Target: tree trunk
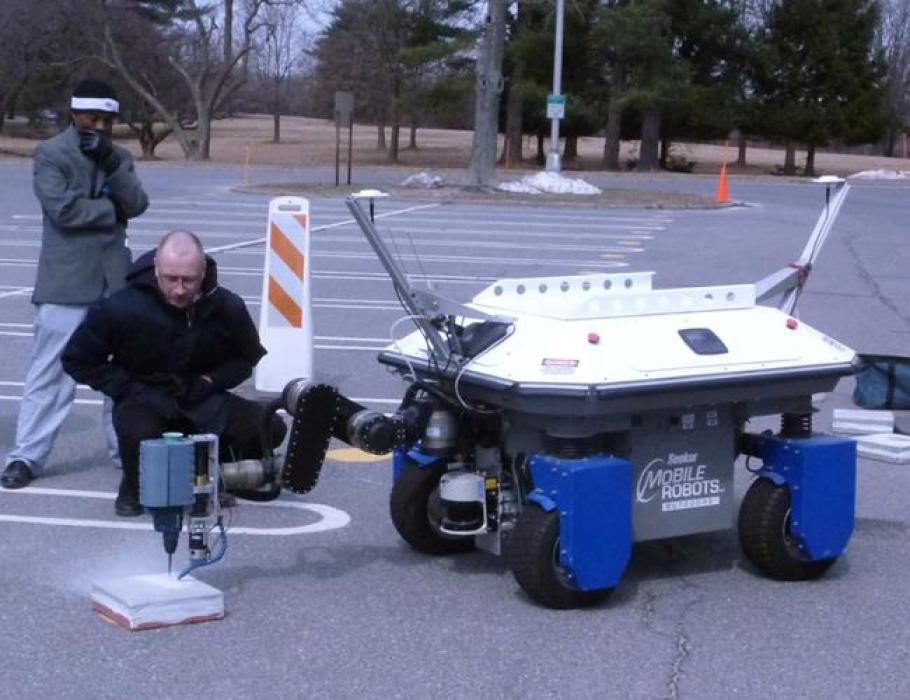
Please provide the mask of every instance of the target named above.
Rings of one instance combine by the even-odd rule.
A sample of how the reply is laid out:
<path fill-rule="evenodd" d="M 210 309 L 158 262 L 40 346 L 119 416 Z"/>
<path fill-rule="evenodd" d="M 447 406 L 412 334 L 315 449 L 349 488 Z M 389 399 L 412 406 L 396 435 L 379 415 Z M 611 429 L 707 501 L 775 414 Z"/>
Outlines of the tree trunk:
<path fill-rule="evenodd" d="M 280 133 L 281 105 L 280 81 L 276 80 L 274 85 L 273 108 L 273 137 L 272 141 L 279 144 L 281 135 Z"/>
<path fill-rule="evenodd" d="M 204 103 L 197 105 L 197 120 L 194 138 L 193 137 L 194 147 L 188 158 L 194 160 L 209 160 L 210 156 L 211 128 L 211 120 L 210 107 Z"/>
<path fill-rule="evenodd" d="M 883 155 L 887 157 L 894 157 L 896 145 L 897 137 L 896 129 L 892 126 L 887 129 L 883 144 Z"/>
<path fill-rule="evenodd" d="M 408 150 L 418 150 L 417 141 L 417 129 L 418 131 L 417 119 L 416 117 L 412 117 L 409 129 L 409 139 Z"/>
<path fill-rule="evenodd" d="M 577 160 L 578 154 L 578 135 L 566 135 L 565 139 L 563 155 L 563 162 L 573 162 Z"/>
<path fill-rule="evenodd" d="M 15 116 L 15 104 L 19 94 L 25 86 L 29 74 L 25 74 L 17 81 L 5 95 L 0 105 L 0 133 L 2 131 L 6 118 L 13 119 Z"/>
<path fill-rule="evenodd" d="M 393 115 L 393 122 L 391 126 L 390 145 L 388 153 L 388 161 L 391 163 L 397 163 L 399 154 L 400 129 L 400 125 L 398 122 L 397 115 Z"/>
<path fill-rule="evenodd" d="M 392 98 L 390 106 L 391 136 L 388 157 L 388 162 L 395 164 L 398 163 L 399 157 L 400 133 L 400 105 L 401 83 L 399 76 L 394 76 L 392 86 Z"/>
<path fill-rule="evenodd" d="M 386 150 L 387 146 L 386 142 L 385 125 L 384 120 L 377 125 L 377 150 Z"/>
<path fill-rule="evenodd" d="M 147 121 L 143 121 L 139 129 L 138 139 L 140 144 L 143 160 L 151 160 L 155 158 L 154 152 L 156 144 L 154 139 L 153 122 Z"/>
<path fill-rule="evenodd" d="M 546 134 L 542 130 L 536 133 L 537 143 L 537 152 L 535 158 L 537 164 L 541 166 L 545 165 L 546 161 L 545 146 L 545 140 Z"/>
<path fill-rule="evenodd" d="M 660 111 L 652 107 L 644 113 L 641 131 L 641 140 L 639 154 L 639 161 L 637 169 L 641 171 L 653 171 L 658 169 L 659 165 L 658 151 L 660 134 Z"/>
<path fill-rule="evenodd" d="M 785 159 L 783 169 L 783 175 L 794 175 L 796 172 L 796 162 L 795 145 L 792 141 L 788 140 L 785 143 Z"/>
<path fill-rule="evenodd" d="M 816 175 L 814 164 L 816 149 L 816 145 L 810 142 L 807 146 L 807 152 L 803 175 L 809 177 L 815 177 Z"/>
<path fill-rule="evenodd" d="M 224 25 L 223 48 L 223 60 L 226 66 L 231 62 L 233 55 L 233 38 L 234 0 L 224 0 Z"/>
<path fill-rule="evenodd" d="M 668 170 L 668 161 L 671 145 L 669 139 L 665 138 L 660 138 L 660 151 L 659 160 L 660 168 L 664 170 Z"/>
<path fill-rule="evenodd" d="M 502 88 L 502 65 L 504 51 L 506 0 L 488 0 L 487 15 L 478 59 L 476 65 L 475 110 L 473 139 L 469 175 L 470 183 L 477 185 L 487 185 L 494 175 L 497 150 L 499 105 Z"/>
<path fill-rule="evenodd" d="M 747 163 L 746 153 L 747 155 L 747 139 L 745 133 L 741 132 L 738 135 L 737 141 L 738 151 L 736 165 L 740 167 L 745 167 Z"/>
<path fill-rule="evenodd" d="M 608 113 L 602 163 L 603 168 L 609 170 L 621 170 L 620 157 L 620 147 L 621 121 L 622 111 L 616 103 L 618 101 L 612 98 L 608 107 Z"/>
<path fill-rule="evenodd" d="M 520 61 L 516 61 L 508 91 L 506 109 L 506 121 L 504 145 L 502 156 L 499 162 L 506 168 L 511 168 L 521 164 L 523 158 L 522 147 L 523 125 L 523 94 L 522 87 L 523 65 Z"/>

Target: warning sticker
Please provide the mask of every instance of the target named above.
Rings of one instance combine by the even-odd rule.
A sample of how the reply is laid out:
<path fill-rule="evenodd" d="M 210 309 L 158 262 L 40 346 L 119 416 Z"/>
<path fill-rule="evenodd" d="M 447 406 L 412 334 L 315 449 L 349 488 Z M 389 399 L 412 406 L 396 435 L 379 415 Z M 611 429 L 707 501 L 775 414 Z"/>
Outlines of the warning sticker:
<path fill-rule="evenodd" d="M 580 362 L 578 359 L 560 358 L 542 358 L 541 371 L 546 374 L 571 374 L 576 370 Z"/>

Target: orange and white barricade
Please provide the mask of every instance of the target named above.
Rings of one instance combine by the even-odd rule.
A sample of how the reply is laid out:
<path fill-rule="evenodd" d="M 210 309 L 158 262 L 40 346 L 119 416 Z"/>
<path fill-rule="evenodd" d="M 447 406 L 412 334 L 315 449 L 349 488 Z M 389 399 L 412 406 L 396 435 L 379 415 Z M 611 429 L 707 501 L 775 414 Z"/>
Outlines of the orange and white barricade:
<path fill-rule="evenodd" d="M 256 365 L 255 384 L 258 391 L 281 392 L 289 381 L 300 378 L 312 379 L 313 335 L 310 289 L 310 228 L 309 203 L 307 199 L 296 197 L 279 197 L 270 201 L 259 332 L 261 342 L 269 353 Z"/>

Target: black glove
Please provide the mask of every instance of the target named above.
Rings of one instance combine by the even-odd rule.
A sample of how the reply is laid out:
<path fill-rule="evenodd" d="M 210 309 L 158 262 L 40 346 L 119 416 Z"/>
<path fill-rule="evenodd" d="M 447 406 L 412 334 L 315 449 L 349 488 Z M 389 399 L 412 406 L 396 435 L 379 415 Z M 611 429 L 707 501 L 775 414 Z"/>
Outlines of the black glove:
<path fill-rule="evenodd" d="M 129 401 L 133 399 L 141 393 L 144 387 L 143 383 L 131 381 L 126 384 L 118 391 L 117 395 L 111 397 L 116 405 L 117 404 Z"/>
<path fill-rule="evenodd" d="M 112 189 L 109 183 L 105 182 L 100 191 L 101 196 L 110 200 L 114 208 L 116 220 L 117 223 L 125 227 L 128 225 L 128 218 L 119 201 L 114 194 Z"/>
<path fill-rule="evenodd" d="M 114 207 L 116 219 L 117 223 L 122 226 L 126 227 L 128 224 L 128 218 L 122 207 L 117 199 L 112 196 L 110 199 Z"/>
<path fill-rule="evenodd" d="M 109 175 L 115 171 L 120 165 L 120 157 L 117 153 L 109 137 L 102 132 L 94 130 L 84 130 L 79 132 L 81 152 L 96 163 Z"/>
<path fill-rule="evenodd" d="M 144 375 L 140 375 L 136 377 L 141 383 L 157 386 L 164 390 L 170 395 L 176 398 L 183 398 L 187 391 L 189 383 L 182 377 L 178 374 L 174 374 L 163 372 L 155 372 Z"/>
<path fill-rule="evenodd" d="M 208 377 L 204 375 L 195 377 L 189 382 L 187 382 L 187 389 L 185 393 L 182 397 L 184 401 L 192 403 L 200 402 L 209 397 L 214 391 L 214 386 L 212 380 Z"/>

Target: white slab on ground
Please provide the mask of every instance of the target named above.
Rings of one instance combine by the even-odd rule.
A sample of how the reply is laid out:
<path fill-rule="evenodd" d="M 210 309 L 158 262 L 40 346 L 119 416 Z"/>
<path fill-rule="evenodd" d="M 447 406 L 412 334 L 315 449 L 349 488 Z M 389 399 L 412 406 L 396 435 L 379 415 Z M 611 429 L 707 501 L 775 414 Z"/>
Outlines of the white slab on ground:
<path fill-rule="evenodd" d="M 91 596 L 93 609 L 109 620 L 130 630 L 152 629 L 165 626 L 216 620 L 224 617 L 223 593 L 216 588 L 188 576 L 178 580 L 176 576 L 164 573 L 114 578 L 93 582 Z"/>
<path fill-rule="evenodd" d="M 910 436 L 891 433 L 876 435 L 864 435 L 856 437 L 857 445 L 857 454 L 863 457 L 901 464 L 910 462 Z"/>
<path fill-rule="evenodd" d="M 894 432 L 895 418 L 893 411 L 877 410 L 833 409 L 832 432 L 836 434 L 851 435 L 881 434 Z"/>

